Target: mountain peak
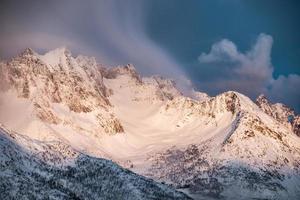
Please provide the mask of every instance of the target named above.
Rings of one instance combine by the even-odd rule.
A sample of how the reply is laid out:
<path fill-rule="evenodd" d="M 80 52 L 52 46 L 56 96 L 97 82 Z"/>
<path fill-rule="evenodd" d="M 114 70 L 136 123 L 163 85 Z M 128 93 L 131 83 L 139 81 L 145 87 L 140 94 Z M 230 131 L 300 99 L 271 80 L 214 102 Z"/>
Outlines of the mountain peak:
<path fill-rule="evenodd" d="M 256 102 L 261 103 L 269 103 L 269 101 L 267 97 L 263 94 L 261 94 L 257 97 Z"/>
<path fill-rule="evenodd" d="M 259 96 L 256 100 L 256 104 L 258 105 L 261 110 L 281 123 L 291 128 L 296 135 L 300 136 L 300 116 L 295 114 L 294 110 L 285 105 L 281 103 L 275 103 L 273 104 L 269 102 L 267 98 L 263 95 L 259 95 Z"/>
<path fill-rule="evenodd" d="M 134 79 L 137 83 L 142 83 L 142 81 L 133 64 L 128 64 L 124 66 L 119 66 L 107 69 L 104 70 L 104 77 L 110 79 L 114 79 L 118 76 L 123 75 L 128 75 Z"/>
<path fill-rule="evenodd" d="M 159 75 L 154 75 L 150 77 L 143 77 L 142 79 L 144 83 L 152 85 L 158 88 L 158 93 L 164 97 L 165 97 L 170 100 L 171 100 L 178 96 L 182 95 L 181 93 L 176 86 L 176 84 L 174 80 L 165 78 Z"/>
<path fill-rule="evenodd" d="M 5 84 L 19 96 L 32 103 L 32 111 L 35 117 L 41 121 L 50 124 L 71 124 L 70 127 L 76 129 L 80 128 L 90 133 L 95 132 L 103 132 L 111 134 L 123 132 L 122 126 L 112 111 L 107 108 L 111 105 L 107 97 L 108 92 L 103 82 L 103 76 L 95 61 L 87 58 L 81 59 L 76 59 L 72 57 L 70 51 L 64 47 L 50 51 L 44 55 L 34 54 L 32 49 L 27 49 L 24 55 L 35 55 L 33 56 L 20 56 L 7 63 L 0 67 L 0 71 L 5 72 L 0 74 L 1 87 Z M 76 123 L 74 119 L 65 113 L 71 112 L 75 115 L 88 115 L 92 112 L 94 118 L 90 120 L 93 128 L 87 128 L 83 125 Z M 56 109 L 59 104 L 61 109 Z"/>
<path fill-rule="evenodd" d="M 203 92 L 197 91 L 194 89 L 193 88 L 191 95 L 193 99 L 200 101 L 204 101 L 209 99 L 210 97 L 208 94 Z"/>
<path fill-rule="evenodd" d="M 60 46 L 62 47 L 59 47 L 53 50 L 48 51 L 48 53 L 50 53 L 53 52 L 51 53 L 56 52 L 62 54 L 71 54 L 70 50 L 65 46 Z"/>
<path fill-rule="evenodd" d="M 23 56 L 30 56 L 36 54 L 36 53 L 33 49 L 29 48 L 25 48 L 20 55 Z"/>
<path fill-rule="evenodd" d="M 38 57 L 47 64 L 51 65 L 52 66 L 56 66 L 60 64 L 65 64 L 67 62 L 67 58 L 70 58 L 71 56 L 71 52 L 65 47 L 62 47 L 55 49 L 46 53 L 47 54 L 41 55 Z"/>

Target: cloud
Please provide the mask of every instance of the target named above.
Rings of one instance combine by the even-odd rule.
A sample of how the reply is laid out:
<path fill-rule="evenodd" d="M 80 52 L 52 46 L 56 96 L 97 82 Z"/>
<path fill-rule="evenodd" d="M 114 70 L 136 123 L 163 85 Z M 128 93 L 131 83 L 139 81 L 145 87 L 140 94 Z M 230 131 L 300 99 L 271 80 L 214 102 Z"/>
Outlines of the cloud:
<path fill-rule="evenodd" d="M 237 48 L 235 44 L 229 40 L 228 39 L 224 39 L 219 42 L 213 45 L 209 54 L 203 53 L 199 56 L 199 61 L 205 63 L 214 62 L 218 62 L 228 60 L 230 61 L 241 60 L 243 56 L 237 50 Z"/>
<path fill-rule="evenodd" d="M 149 38 L 146 32 L 145 22 L 146 18 L 145 13 L 145 1 L 126 0 L 122 1 L 115 0 L 105 1 L 107 0 L 91 1 L 84 3 L 78 0 L 70 1 L 62 1 L 55 0 L 45 3 L 41 3 L 38 1 L 29 1 L 29 3 L 15 3 L 10 6 L 2 6 L 5 8 L 0 16 L 0 22 L 3 26 L 0 31 L 0 47 L 2 55 L 12 56 L 28 46 L 44 52 L 62 46 L 67 46 L 72 52 L 95 56 L 99 62 L 109 65 L 115 65 L 131 63 L 135 65 L 139 71 L 145 75 L 156 74 L 160 74 L 178 80 L 182 88 L 189 87 L 186 83 L 187 76 L 181 68 L 177 61 L 156 43 Z"/>
<path fill-rule="evenodd" d="M 273 79 L 269 90 L 268 91 L 267 95 L 275 102 L 282 102 L 288 105 L 293 105 L 293 106 L 300 114 L 300 94 L 299 90 L 300 82 L 300 76 L 295 74 L 291 74 L 287 76 L 280 75 L 277 79 Z"/>
<path fill-rule="evenodd" d="M 178 82 L 181 89 L 187 93 L 192 85 L 190 79 L 186 74 L 190 69 L 184 69 L 182 65 L 158 44 L 150 38 L 147 33 L 146 21 L 147 9 L 145 8 L 147 1 L 139 0 L 97 0 L 91 0 L 84 4 L 81 0 L 63 1 L 56 0 L 44 2 L 33 0 L 29 0 L 25 2 L 8 1 L 1 4 L 0 13 L 0 56 L 10 57 L 15 55 L 25 48 L 30 47 L 42 52 L 66 45 L 74 54 L 81 54 L 95 56 L 99 62 L 109 65 L 115 65 L 133 63 L 142 75 L 161 74 Z M 285 97 L 276 95 L 276 91 L 283 90 L 281 85 L 293 85 L 298 76 L 292 76 L 273 78 L 273 67 L 271 61 L 271 51 L 273 40 L 271 36 L 264 34 L 260 34 L 256 42 L 248 52 L 241 52 L 233 42 L 227 39 L 214 43 L 209 53 L 202 53 L 199 57 L 201 73 L 192 79 L 201 89 L 213 95 L 228 90 L 236 90 L 254 98 L 261 93 L 270 94 L 273 99 L 283 101 Z M 286 86 L 290 96 L 296 96 L 300 93 Z"/>
<path fill-rule="evenodd" d="M 299 92 L 294 88 L 300 81 L 300 77 L 297 75 L 289 75 L 288 77 L 280 76 L 276 79 L 273 78 L 273 71 L 274 69 L 271 62 L 271 52 L 273 41 L 271 35 L 261 34 L 258 37 L 256 42 L 249 51 L 244 53 L 240 52 L 235 44 L 231 41 L 227 39 L 224 39 L 212 45 L 210 52 L 201 54 L 198 59 L 201 64 L 206 64 L 206 67 L 215 67 L 220 76 L 213 81 L 207 81 L 203 83 L 203 87 L 208 89 L 218 91 L 235 90 L 241 92 L 254 98 L 261 93 L 269 95 L 273 101 L 285 102 L 297 108 L 300 101 L 299 100 Z M 213 65 L 217 65 L 217 68 Z"/>

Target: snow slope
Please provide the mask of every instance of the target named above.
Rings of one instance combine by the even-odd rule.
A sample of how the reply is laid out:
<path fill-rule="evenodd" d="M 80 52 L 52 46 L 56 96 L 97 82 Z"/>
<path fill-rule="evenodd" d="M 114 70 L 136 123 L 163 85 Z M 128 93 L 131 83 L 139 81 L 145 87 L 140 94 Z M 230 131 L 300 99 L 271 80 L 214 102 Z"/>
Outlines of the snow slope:
<path fill-rule="evenodd" d="M 299 118 L 293 113 L 295 119 L 291 122 L 287 121 L 290 111 L 283 106 L 270 106 L 266 104 L 252 102 L 248 97 L 233 91 L 226 92 L 213 97 L 201 92 L 194 91 L 193 99 L 182 95 L 177 89 L 174 82 L 158 76 L 141 77 L 131 64 L 110 68 L 97 63 L 95 59 L 82 56 L 74 58 L 66 48 L 59 48 L 42 56 L 29 49 L 7 63 L 0 64 L 1 77 L 0 114 L 0 122 L 31 139 L 47 142 L 58 142 L 69 146 L 77 152 L 84 153 L 95 157 L 108 158 L 138 173 L 160 181 L 169 183 L 196 198 L 260 199 L 294 199 L 300 197 L 300 140 L 295 124 Z"/>
<path fill-rule="evenodd" d="M 177 191 L 166 185 L 156 183 L 149 179 L 144 178 L 120 167 L 110 161 L 91 157 L 78 153 L 71 148 L 61 143 L 45 143 L 30 139 L 27 137 L 11 132 L 1 125 L 0 130 L 0 150 L 1 154 L 0 161 L 0 199 L 43 199 L 47 198 L 52 199 L 147 199 L 190 199 L 185 195 Z"/>

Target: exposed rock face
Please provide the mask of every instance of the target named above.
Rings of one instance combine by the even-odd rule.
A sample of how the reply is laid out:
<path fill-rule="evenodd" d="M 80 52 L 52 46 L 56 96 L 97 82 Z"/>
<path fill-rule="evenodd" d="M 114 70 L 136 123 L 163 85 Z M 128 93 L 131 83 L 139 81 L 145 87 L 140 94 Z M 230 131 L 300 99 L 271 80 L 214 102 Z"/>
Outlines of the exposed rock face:
<path fill-rule="evenodd" d="M 141 84 L 142 82 L 141 78 L 140 77 L 136 71 L 136 70 L 132 64 L 128 64 L 125 66 L 120 66 L 107 69 L 106 68 L 102 69 L 103 71 L 104 77 L 108 79 L 113 79 L 117 77 L 117 76 L 124 75 L 129 75 L 135 80 L 137 84 Z"/>
<path fill-rule="evenodd" d="M 238 97 L 234 92 L 230 92 L 225 94 L 225 99 L 226 109 L 231 112 L 234 113 L 235 113 L 238 108 L 239 110 L 240 105 Z"/>
<path fill-rule="evenodd" d="M 158 87 L 158 91 L 157 89 L 158 94 L 156 95 L 161 95 L 163 99 L 164 98 L 169 99 L 169 100 L 173 100 L 175 97 L 183 95 L 178 91 L 177 87 L 176 89 L 176 84 L 173 80 L 162 78 L 164 77 L 158 76 L 153 76 L 151 77 L 143 80 L 146 82 L 154 85 Z"/>
<path fill-rule="evenodd" d="M 280 103 L 276 103 L 274 104 L 270 103 L 268 99 L 263 95 L 261 95 L 257 98 L 256 103 L 263 111 L 277 120 L 282 123 L 288 125 L 286 126 L 291 126 L 292 129 L 296 135 L 300 136 L 300 134 L 299 130 L 300 124 L 299 120 L 300 116 L 295 114 L 295 113 L 292 109 L 285 105 Z"/>
<path fill-rule="evenodd" d="M 106 133 L 113 134 L 116 132 L 119 133 L 124 132 L 124 130 L 121 124 L 118 119 L 111 117 L 113 118 L 109 121 L 107 122 L 111 125 L 109 126 L 106 125 L 107 121 L 102 119 L 106 119 L 100 114 L 99 115 L 98 113 L 97 118 L 101 127 L 103 127 L 103 128 Z"/>
<path fill-rule="evenodd" d="M 263 111 L 277 120 L 283 123 L 289 122 L 288 121 L 288 117 L 292 115 L 294 115 L 294 111 L 288 107 L 282 104 L 271 104 L 267 98 L 263 95 L 261 95 L 257 98 L 256 102 L 257 104 Z"/>
<path fill-rule="evenodd" d="M 154 86 L 156 88 L 156 92 L 155 95 L 160 99 L 163 101 L 168 100 L 172 100 L 178 97 L 182 96 L 182 94 L 178 89 L 176 86 L 176 84 L 173 80 L 169 79 L 166 79 L 160 76 L 150 76 L 152 77 L 147 77 L 143 78 L 144 83 Z"/>
<path fill-rule="evenodd" d="M 51 124 L 58 124 L 62 122 L 62 121 L 58 116 L 54 114 L 50 106 L 49 105 L 43 105 L 45 104 L 40 105 L 40 104 L 36 102 L 35 101 L 34 106 L 36 112 L 36 116 L 41 120 L 44 122 Z"/>
<path fill-rule="evenodd" d="M 236 114 L 239 110 L 240 109 L 240 105 L 239 101 L 240 101 L 235 92 L 227 92 L 214 97 L 213 97 L 205 101 L 199 101 L 184 97 L 180 96 L 171 101 L 166 104 L 165 109 L 166 111 L 170 109 L 185 111 L 185 113 L 191 115 L 208 116 L 213 118 L 219 113 L 227 112 L 231 112 L 232 114 Z"/>
<path fill-rule="evenodd" d="M 294 117 L 292 126 L 293 126 L 294 133 L 300 137 L 300 116 L 298 115 Z"/>
<path fill-rule="evenodd" d="M 26 98 L 33 102 L 36 114 L 39 119 L 47 123 L 56 124 L 62 123 L 65 117 L 62 113 L 56 112 L 54 108 L 56 104 L 64 105 L 71 111 L 75 113 L 87 113 L 94 112 L 102 114 L 100 120 L 99 132 L 117 133 L 123 130 L 121 123 L 116 118 L 112 112 L 107 109 L 111 106 L 107 97 L 110 93 L 103 83 L 103 77 L 99 67 L 94 58 L 90 58 L 82 56 L 75 58 L 72 57 L 70 52 L 64 48 L 60 48 L 41 56 L 30 49 L 26 49 L 21 55 L 13 59 L 6 64 L 1 64 L 1 79 L 7 86 L 16 91 L 19 97 Z"/>

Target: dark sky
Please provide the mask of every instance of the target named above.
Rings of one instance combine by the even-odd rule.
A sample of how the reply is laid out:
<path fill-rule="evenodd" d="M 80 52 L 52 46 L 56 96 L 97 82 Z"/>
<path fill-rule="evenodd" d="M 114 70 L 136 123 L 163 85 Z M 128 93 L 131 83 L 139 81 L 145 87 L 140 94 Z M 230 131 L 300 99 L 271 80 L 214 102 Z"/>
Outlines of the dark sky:
<path fill-rule="evenodd" d="M 94 56 L 101 62 L 111 65 L 133 63 L 140 72 L 146 75 L 153 74 L 160 74 L 177 80 L 182 89 L 192 86 L 213 95 L 229 90 L 236 90 L 253 98 L 263 92 L 274 102 L 283 102 L 300 111 L 300 93 L 298 88 L 300 84 L 300 2 L 295 0 L 187 0 L 128 0 L 72 1 L 68 0 L 62 1 L 57 0 L 47 1 L 1 1 L 0 7 L 0 57 L 5 58 L 15 55 L 26 47 L 31 47 L 40 53 L 66 45 L 75 55 L 79 53 Z"/>

